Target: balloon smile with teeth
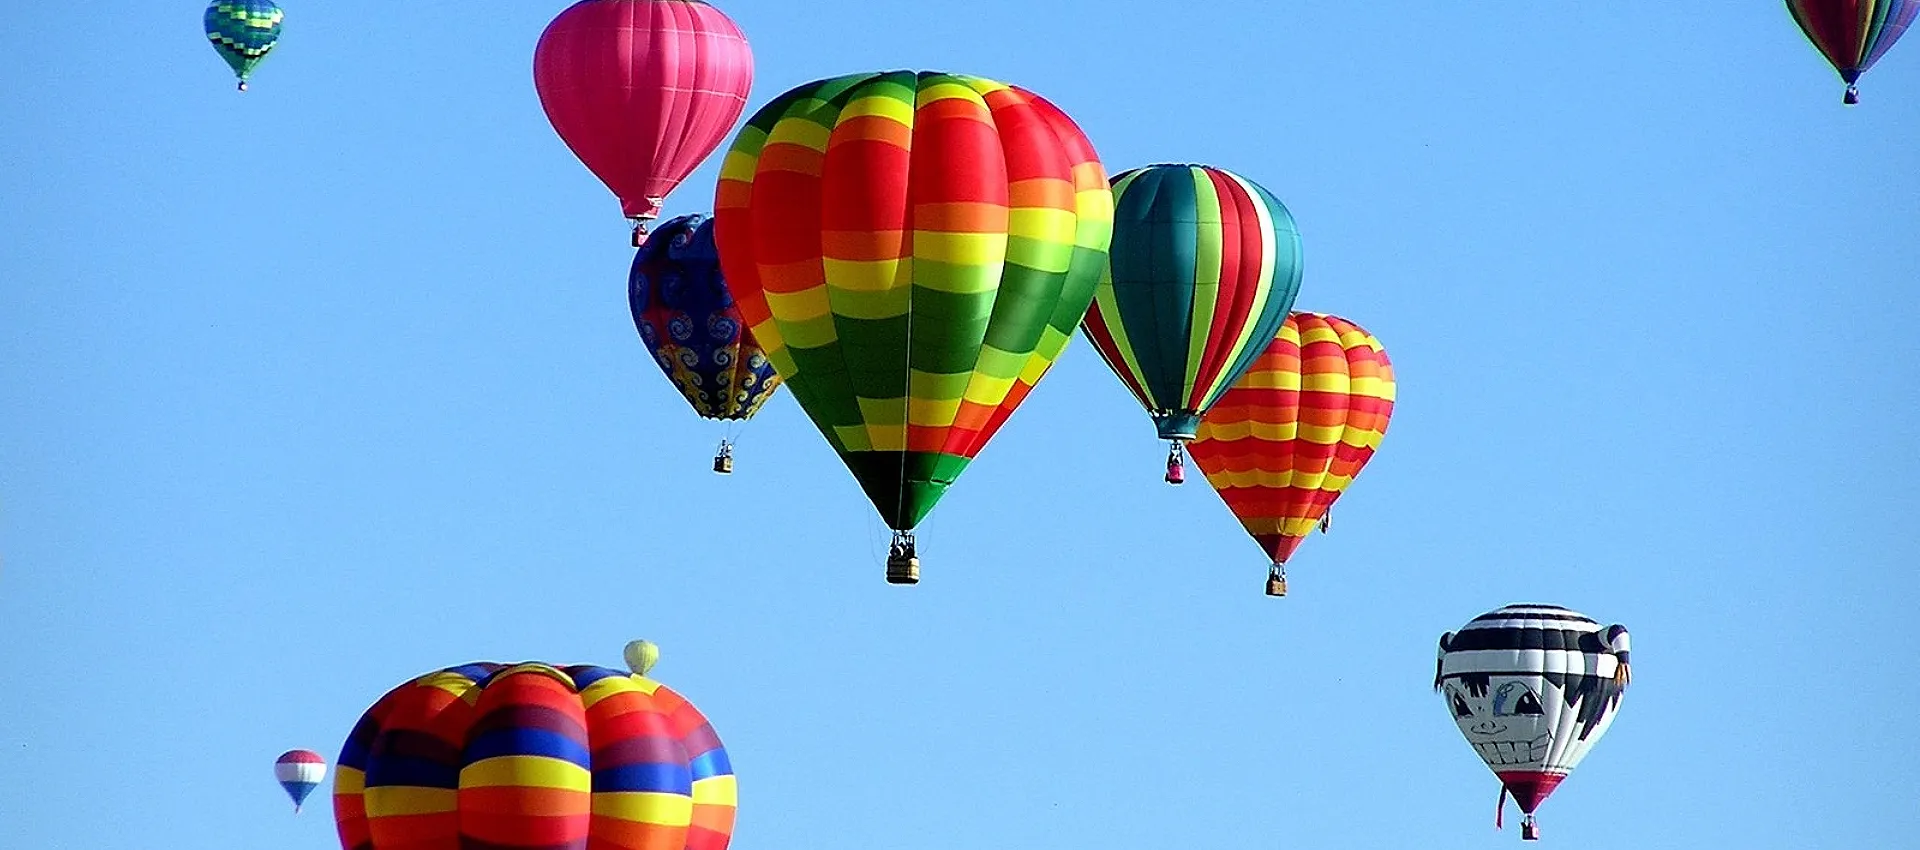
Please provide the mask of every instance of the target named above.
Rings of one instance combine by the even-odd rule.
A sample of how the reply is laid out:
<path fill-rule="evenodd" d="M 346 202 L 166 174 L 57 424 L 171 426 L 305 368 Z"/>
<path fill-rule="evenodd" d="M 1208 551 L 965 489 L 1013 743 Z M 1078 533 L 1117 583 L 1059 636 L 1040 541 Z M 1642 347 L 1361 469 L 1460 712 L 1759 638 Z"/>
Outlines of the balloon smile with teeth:
<path fill-rule="evenodd" d="M 1516 742 L 1505 741 L 1475 742 L 1473 746 L 1484 761 L 1490 765 L 1518 765 L 1543 762 L 1551 744 L 1551 734 L 1542 734 L 1530 741 Z"/>

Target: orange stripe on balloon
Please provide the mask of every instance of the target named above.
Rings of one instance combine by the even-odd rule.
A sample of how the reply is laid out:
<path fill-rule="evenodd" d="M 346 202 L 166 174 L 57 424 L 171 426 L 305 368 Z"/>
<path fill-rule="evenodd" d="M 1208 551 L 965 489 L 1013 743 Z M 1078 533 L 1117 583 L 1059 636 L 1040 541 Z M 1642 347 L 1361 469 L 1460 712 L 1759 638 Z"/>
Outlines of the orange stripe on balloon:
<path fill-rule="evenodd" d="M 829 154 L 840 146 L 858 143 L 879 144 L 905 151 L 912 146 L 914 128 L 892 117 L 875 115 L 855 115 L 845 118 L 835 125 L 829 137 L 828 148 Z"/>
<path fill-rule="evenodd" d="M 824 152 L 807 146 L 789 143 L 770 143 L 763 148 L 756 165 L 757 172 L 754 185 L 759 186 L 761 180 L 770 175 L 784 173 L 794 176 L 819 177 L 824 167 L 825 159 Z"/>

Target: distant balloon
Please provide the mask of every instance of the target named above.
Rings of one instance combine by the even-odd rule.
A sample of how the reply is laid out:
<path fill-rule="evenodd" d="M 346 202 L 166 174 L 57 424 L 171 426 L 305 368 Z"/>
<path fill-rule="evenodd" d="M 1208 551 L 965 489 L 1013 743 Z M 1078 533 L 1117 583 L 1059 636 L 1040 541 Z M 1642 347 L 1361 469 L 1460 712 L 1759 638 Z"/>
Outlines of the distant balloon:
<path fill-rule="evenodd" d="M 1313 313 L 1293 313 L 1245 374 L 1205 416 L 1189 451 L 1215 490 L 1271 560 L 1266 593 L 1278 597 L 1286 594 L 1285 564 L 1316 526 L 1326 530 L 1329 510 L 1372 457 L 1384 437 L 1397 392 L 1392 366 L 1379 340 L 1345 318 Z"/>
<path fill-rule="evenodd" d="M 1857 80 L 1890 49 L 1920 13 L 1920 0 L 1786 0 L 1787 8 L 1805 35 L 1826 58 L 1847 84 L 1843 104 L 1858 104 Z"/>
<path fill-rule="evenodd" d="M 721 270 L 712 220 L 696 214 L 669 219 L 646 239 L 636 255 L 629 274 L 629 303 L 636 329 L 658 365 L 700 417 L 737 423 L 751 419 L 780 386 L 782 380 L 743 318 Z M 732 472 L 731 439 L 722 441 L 713 469 L 723 474 Z"/>
<path fill-rule="evenodd" d="M 1160 438 L 1171 442 L 1165 480 L 1172 485 L 1184 482 L 1183 445 L 1194 438 L 1202 416 L 1234 385 L 1276 335 L 1292 307 L 1302 280 L 1302 240 L 1286 207 L 1258 183 L 1212 166 L 1161 164 L 1127 171 L 1113 177 L 1114 225 L 1108 266 L 1082 327 L 1104 360 L 1151 416 Z"/>
<path fill-rule="evenodd" d="M 602 667 L 481 662 L 430 673 L 389 692 L 364 714 L 342 747 L 335 779 L 335 821 L 344 850 L 440 847 L 507 848 L 645 848 L 649 850 L 725 850 L 731 840 L 737 802 L 736 781 L 724 746 L 705 717 L 682 696 L 652 679 Z"/>
<path fill-rule="evenodd" d="M 626 645 L 623 653 L 625 662 L 633 674 L 643 676 L 658 662 L 660 654 L 658 646 L 651 641 L 643 640 L 633 640 Z"/>
<path fill-rule="evenodd" d="M 282 754 L 277 760 L 274 767 L 275 778 L 293 801 L 297 813 L 305 799 L 325 779 L 326 763 L 323 757 L 309 750 L 297 749 Z"/>
<path fill-rule="evenodd" d="M 744 110 L 755 70 L 751 49 L 737 25 L 717 8 L 699 0 L 580 0 L 557 16 L 539 38 L 534 61 L 535 86 L 551 125 L 579 159 L 620 199 L 624 214 L 635 223 L 635 246 L 640 245 L 646 222 L 660 215 L 662 201 L 724 140 Z"/>
<path fill-rule="evenodd" d="M 245 92 L 248 87 L 247 81 L 255 67 L 274 49 L 282 32 L 283 10 L 271 0 L 215 0 L 205 10 L 203 21 L 206 34 L 214 48 L 232 69 L 239 81 L 238 89 Z"/>
<path fill-rule="evenodd" d="M 1442 693 L 1460 731 L 1502 783 L 1500 808 L 1509 792 L 1524 813 L 1522 839 L 1535 841 L 1540 833 L 1533 813 L 1580 762 L 1610 726 L 1630 677 L 1628 632 L 1623 625 L 1606 626 L 1566 608 L 1549 605 L 1510 605 L 1476 617 L 1458 631 L 1441 635 L 1434 688 Z"/>

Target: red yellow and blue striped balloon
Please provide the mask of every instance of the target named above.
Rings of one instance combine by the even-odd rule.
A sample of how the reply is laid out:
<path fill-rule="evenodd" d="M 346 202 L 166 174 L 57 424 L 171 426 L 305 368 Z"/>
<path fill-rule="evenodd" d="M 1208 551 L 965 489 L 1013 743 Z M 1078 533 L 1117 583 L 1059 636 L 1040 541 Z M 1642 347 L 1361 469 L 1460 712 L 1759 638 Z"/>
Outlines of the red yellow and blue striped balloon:
<path fill-rule="evenodd" d="M 642 675 L 593 666 L 473 663 L 422 676 L 389 692 L 364 715 L 347 739 L 337 763 L 334 797 L 338 833 L 344 850 L 617 850 L 724 850 L 730 842 L 736 809 L 736 783 L 726 752 L 707 719 L 681 695 Z"/>
<path fill-rule="evenodd" d="M 1392 366 L 1379 340 L 1354 323 L 1340 317 L 1305 312 L 1292 314 L 1240 381 L 1206 414 L 1191 449 L 1194 461 L 1252 537 L 1271 558 L 1268 593 L 1277 596 L 1286 593 L 1284 565 L 1372 457 L 1384 437 L 1397 393 Z"/>
<path fill-rule="evenodd" d="M 1154 165 L 1125 172 L 1113 178 L 1115 211 L 1109 263 L 1082 327 L 1110 367 L 1152 416 L 1159 436 L 1175 444 L 1168 480 L 1178 484 L 1179 445 L 1194 438 L 1202 415 L 1244 374 L 1265 345 L 1273 339 L 1291 308 L 1302 280 L 1302 241 L 1286 207 L 1260 185 L 1223 169 L 1199 165 Z"/>
<path fill-rule="evenodd" d="M 861 73 L 807 83 L 778 97 L 748 120 L 723 163 L 715 204 L 715 234 L 725 275 L 751 330 L 798 401 L 900 539 L 919 523 L 1061 354 L 1094 293 L 1111 230 L 1111 194 L 1094 149 L 1072 120 L 1049 102 L 1024 89 L 977 77 L 937 72 Z"/>

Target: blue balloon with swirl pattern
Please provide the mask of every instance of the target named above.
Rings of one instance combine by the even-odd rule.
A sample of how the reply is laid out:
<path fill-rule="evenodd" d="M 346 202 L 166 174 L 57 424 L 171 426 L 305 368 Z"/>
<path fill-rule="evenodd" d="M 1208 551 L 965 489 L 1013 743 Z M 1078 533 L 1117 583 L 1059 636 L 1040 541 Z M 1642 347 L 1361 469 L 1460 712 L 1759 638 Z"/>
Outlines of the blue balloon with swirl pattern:
<path fill-rule="evenodd" d="M 656 227 L 636 254 L 629 277 L 630 308 L 638 332 L 658 365 L 701 417 L 722 420 L 749 420 L 778 388 L 782 381 L 743 321 L 721 272 L 711 219 L 697 214 L 673 218 Z"/>

